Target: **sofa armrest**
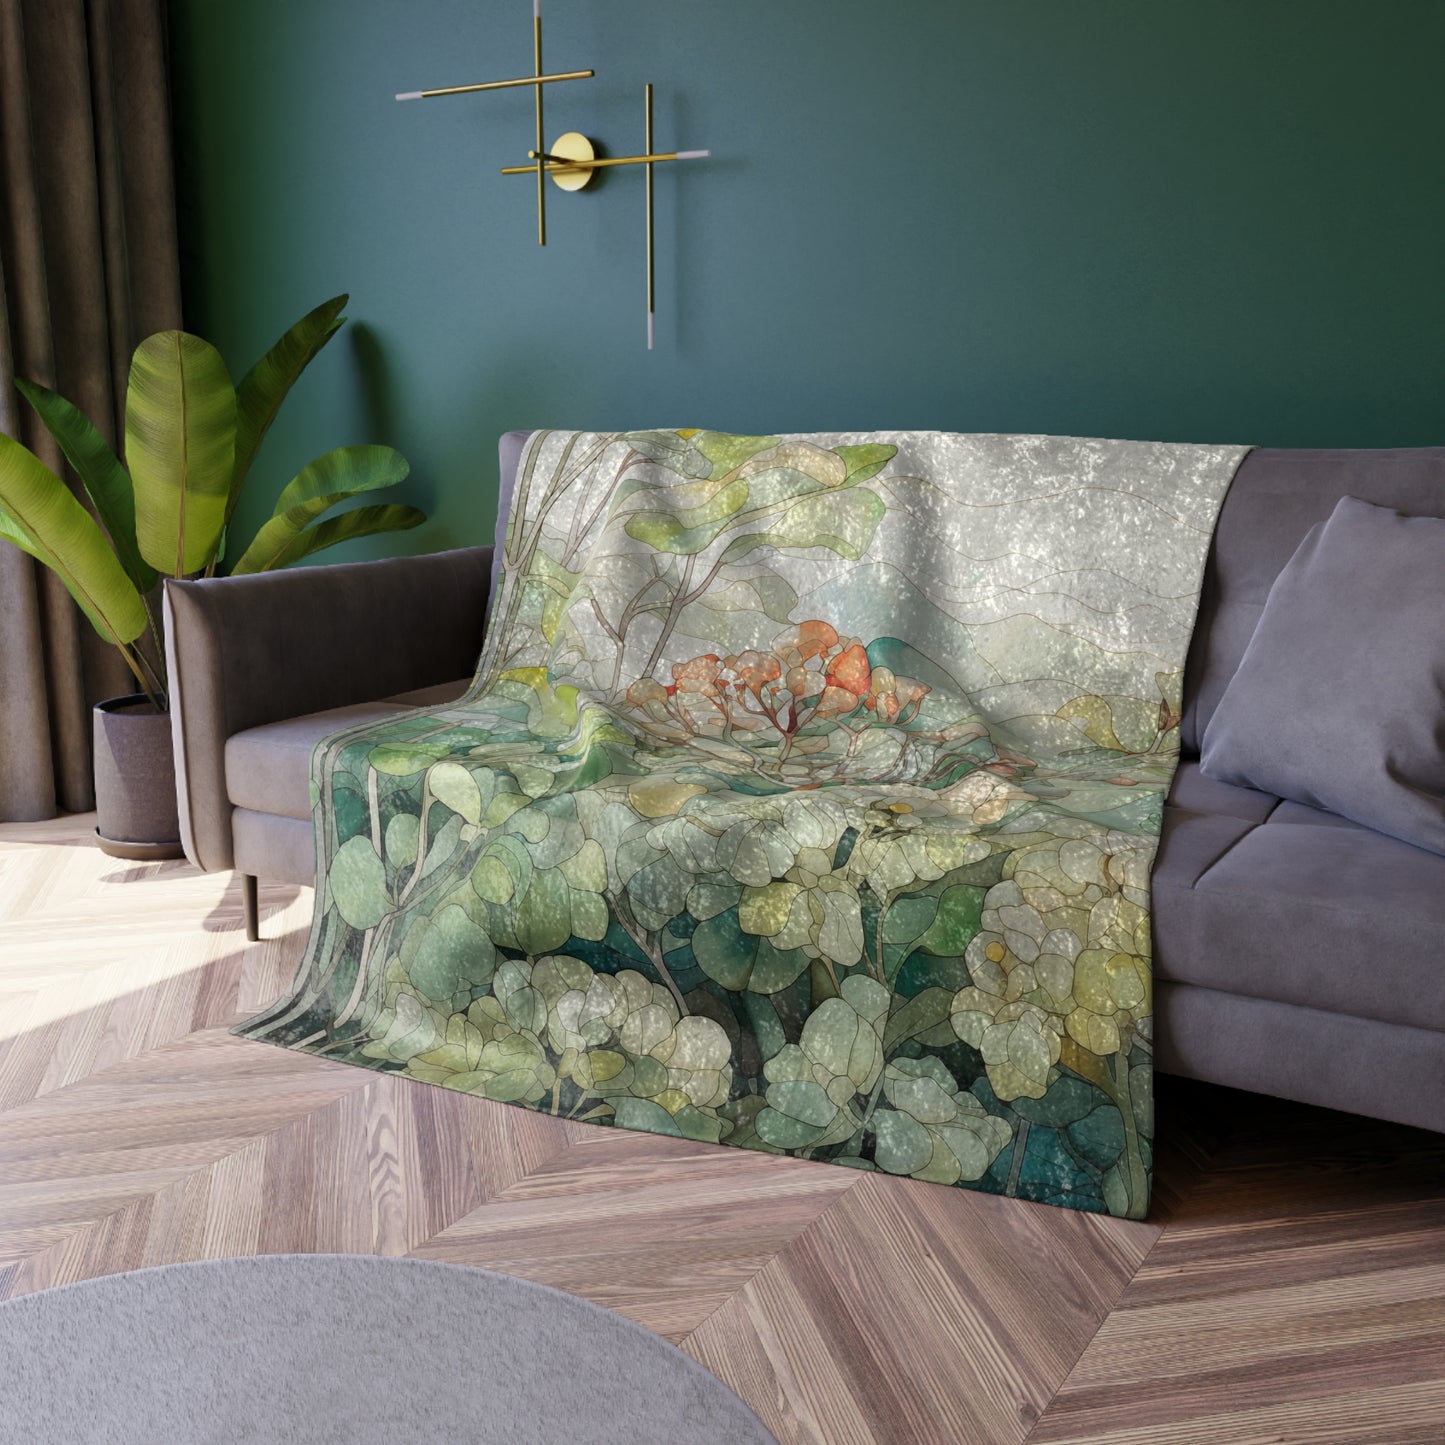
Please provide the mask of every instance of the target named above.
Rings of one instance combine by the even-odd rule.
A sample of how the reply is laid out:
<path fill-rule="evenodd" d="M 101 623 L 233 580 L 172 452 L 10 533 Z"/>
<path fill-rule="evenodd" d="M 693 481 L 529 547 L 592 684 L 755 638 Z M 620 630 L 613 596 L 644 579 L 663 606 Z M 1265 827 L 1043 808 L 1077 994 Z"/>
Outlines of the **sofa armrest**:
<path fill-rule="evenodd" d="M 208 872 L 233 866 L 229 802 L 224 771 L 225 740 L 241 730 L 322 710 L 374 700 L 471 675 L 480 654 L 487 612 L 493 548 L 488 545 L 426 555 L 165 584 L 164 614 L 181 836 L 188 858 Z"/>

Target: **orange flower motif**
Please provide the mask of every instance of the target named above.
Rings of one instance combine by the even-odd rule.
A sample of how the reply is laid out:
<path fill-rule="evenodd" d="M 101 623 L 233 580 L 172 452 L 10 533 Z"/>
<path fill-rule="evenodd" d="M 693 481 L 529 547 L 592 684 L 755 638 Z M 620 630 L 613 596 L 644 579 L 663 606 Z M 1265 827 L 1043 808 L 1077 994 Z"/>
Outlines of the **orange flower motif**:
<path fill-rule="evenodd" d="M 894 674 L 891 669 L 881 667 L 873 669 L 868 696 L 863 699 L 865 707 L 876 711 L 883 722 L 894 723 L 911 708 L 910 718 L 917 715 L 923 699 L 931 689 L 928 685 L 913 679 Z"/>
<path fill-rule="evenodd" d="M 790 653 L 797 653 L 796 663 L 803 663 L 814 657 L 821 657 L 836 647 L 839 641 L 838 633 L 831 625 L 821 620 L 813 619 L 802 622 L 794 628 L 779 635 L 774 642 L 775 649 L 786 661 L 793 662 Z"/>
<path fill-rule="evenodd" d="M 856 739 L 858 729 L 848 727 L 846 719 L 863 708 L 861 727 L 874 726 L 866 712 L 875 712 L 877 722 L 900 725 L 914 720 L 930 687 L 913 679 L 898 677 L 885 667 L 873 668 L 860 638 L 840 636 L 836 629 L 821 619 L 808 619 L 777 635 L 770 651 L 751 649 L 722 658 L 710 652 L 672 665 L 672 683 L 664 686 L 652 678 L 639 679 L 626 690 L 626 704 L 660 721 L 669 720 L 691 734 L 772 728 L 782 739 L 779 760 L 787 757 L 799 733 L 814 722 L 835 721 Z M 819 736 L 798 742 L 801 749 L 826 747 L 826 738 Z"/>
<path fill-rule="evenodd" d="M 866 652 L 859 642 L 854 642 L 830 661 L 825 676 L 830 685 L 847 690 L 857 697 L 861 697 L 869 693 L 872 671 Z"/>
<path fill-rule="evenodd" d="M 669 694 L 669 690 L 652 678 L 642 678 L 629 685 L 625 698 L 627 706 L 640 710 L 652 712 L 659 707 L 665 708 Z"/>
<path fill-rule="evenodd" d="M 858 696 L 848 688 L 828 686 L 822 694 L 812 714 L 813 718 L 841 717 L 855 711 L 859 702 Z"/>
<path fill-rule="evenodd" d="M 728 679 L 735 690 L 745 690 L 757 696 L 768 683 L 775 681 L 780 677 L 782 669 L 779 659 L 774 654 L 748 650 L 723 660 L 723 670 L 732 676 Z"/>
<path fill-rule="evenodd" d="M 672 665 L 674 686 L 690 691 L 711 691 L 717 680 L 722 660 L 715 654 L 705 654 L 691 659 L 686 662 Z"/>

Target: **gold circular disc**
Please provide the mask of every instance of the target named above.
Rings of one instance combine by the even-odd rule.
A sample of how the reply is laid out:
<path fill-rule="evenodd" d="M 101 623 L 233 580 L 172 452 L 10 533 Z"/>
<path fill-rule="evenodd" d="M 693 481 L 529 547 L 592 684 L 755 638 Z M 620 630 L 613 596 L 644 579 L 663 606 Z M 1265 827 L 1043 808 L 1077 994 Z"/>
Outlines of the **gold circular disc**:
<path fill-rule="evenodd" d="M 595 150 L 589 139 L 580 133 L 570 132 L 562 135 L 550 147 L 550 154 L 570 160 L 595 160 Z M 553 181 L 564 191 L 577 191 L 588 185 L 595 173 L 590 167 L 552 169 L 549 173 Z"/>

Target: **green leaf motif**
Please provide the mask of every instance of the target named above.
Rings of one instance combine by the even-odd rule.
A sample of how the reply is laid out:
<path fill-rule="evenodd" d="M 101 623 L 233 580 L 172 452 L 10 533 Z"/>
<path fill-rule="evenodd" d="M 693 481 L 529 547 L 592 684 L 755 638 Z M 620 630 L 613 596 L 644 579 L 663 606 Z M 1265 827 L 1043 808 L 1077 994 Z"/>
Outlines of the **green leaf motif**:
<path fill-rule="evenodd" d="M 456 762 L 441 762 L 432 768 L 427 775 L 427 784 L 434 798 L 459 815 L 469 824 L 479 824 L 485 804 L 490 802 L 492 775 L 489 771 L 481 775 L 488 782 L 488 797 L 484 800 L 479 780 L 475 772 Z"/>
<path fill-rule="evenodd" d="M 419 838 L 419 820 L 414 814 L 398 813 L 391 818 L 385 829 L 384 844 L 387 863 L 393 870 L 399 870 L 413 865 L 416 861 Z"/>
<path fill-rule="evenodd" d="M 884 501 L 871 490 L 859 489 L 804 497 L 792 504 L 783 515 L 763 530 L 739 536 L 729 544 L 723 556 L 729 561 L 739 560 L 762 546 L 770 546 L 778 550 L 824 547 L 851 561 L 861 558 L 886 510 Z"/>
<path fill-rule="evenodd" d="M 953 995 L 949 990 L 939 987 L 929 987 L 906 1001 L 888 1021 L 884 1041 L 885 1050 L 890 1054 L 904 1041 L 940 1028 L 946 1029 L 951 1041 L 953 1031 L 949 1022 Z"/>
<path fill-rule="evenodd" d="M 372 748 L 368 756 L 369 765 L 379 772 L 398 777 L 407 776 L 426 770 L 444 756 L 447 750 L 444 744 L 432 742 L 408 743 L 381 743 Z"/>
<path fill-rule="evenodd" d="M 568 885 L 559 870 L 543 870 L 533 874 L 530 884 L 516 911 L 514 926 L 519 945 L 530 955 L 539 956 L 556 951 L 567 941 L 571 931 L 571 913 Z"/>
<path fill-rule="evenodd" d="M 872 1122 L 877 1138 L 875 1159 L 880 1169 L 895 1175 L 910 1175 L 927 1164 L 933 1152 L 933 1143 L 923 1125 L 909 1114 L 887 1109 L 880 1109 L 875 1112 Z"/>
<path fill-rule="evenodd" d="M 707 976 L 734 992 L 746 990 L 764 994 L 776 993 L 792 984 L 808 967 L 808 955 L 800 948 L 778 950 L 769 939 L 744 932 L 739 922 L 737 908 L 732 908 L 698 925 L 692 939 L 693 951 L 699 965 Z"/>
<path fill-rule="evenodd" d="M 825 1000 L 810 1014 L 803 1027 L 799 1045 L 810 1061 L 838 1080 L 846 1080 L 849 1085 L 838 1102 L 853 1094 L 871 1090 L 882 1070 L 884 1062 L 882 1044 L 873 1021 L 862 1017 L 846 995 Z M 870 982 L 858 975 L 845 981 L 845 988 L 856 981 Z M 886 994 L 881 985 L 873 986 Z M 882 1006 L 887 1006 L 886 995 Z"/>
<path fill-rule="evenodd" d="M 682 1131 L 672 1115 L 659 1104 L 649 1099 L 642 1099 L 623 1096 L 615 1100 L 616 1121 L 620 1127 L 678 1137 L 682 1137 Z"/>
<path fill-rule="evenodd" d="M 957 884 L 946 889 L 939 899 L 937 913 L 932 923 L 918 941 L 918 947 L 927 952 L 944 957 L 962 957 L 972 939 L 979 932 L 982 908 L 986 893 L 985 889 L 968 885 Z"/>
<path fill-rule="evenodd" d="M 833 450 L 844 460 L 847 469 L 846 485 L 856 485 L 877 475 L 896 453 L 897 448 L 888 444 L 871 443 L 860 445 L 840 445 Z"/>
<path fill-rule="evenodd" d="M 412 982 L 423 996 L 444 1003 L 459 991 L 484 987 L 491 982 L 494 973 L 496 956 L 491 940 L 460 906 L 453 904 L 439 910 L 426 930 L 410 970 Z"/>
<path fill-rule="evenodd" d="M 684 555 L 700 552 L 709 546 L 747 504 L 749 493 L 748 483 L 739 480 L 720 490 L 705 506 L 690 511 L 643 511 L 632 517 L 624 528 L 628 535 L 660 551 Z"/>
<path fill-rule="evenodd" d="M 807 1147 L 821 1138 L 837 1115 L 838 1109 L 820 1085 L 811 1080 L 786 1080 L 770 1085 L 767 1091 L 768 1108 L 757 1116 L 756 1126 L 759 1136 L 779 1148 L 791 1150 Z"/>
<path fill-rule="evenodd" d="M 353 927 L 364 930 L 374 927 L 390 909 L 391 901 L 387 893 L 385 867 L 368 837 L 358 835 L 347 840 L 338 850 L 332 861 L 328 879 L 333 901 L 344 920 Z"/>
<path fill-rule="evenodd" d="M 697 434 L 692 440 L 692 447 L 712 464 L 714 477 L 720 477 L 736 470 L 752 458 L 777 445 L 777 438 L 745 436 L 706 431 Z"/>

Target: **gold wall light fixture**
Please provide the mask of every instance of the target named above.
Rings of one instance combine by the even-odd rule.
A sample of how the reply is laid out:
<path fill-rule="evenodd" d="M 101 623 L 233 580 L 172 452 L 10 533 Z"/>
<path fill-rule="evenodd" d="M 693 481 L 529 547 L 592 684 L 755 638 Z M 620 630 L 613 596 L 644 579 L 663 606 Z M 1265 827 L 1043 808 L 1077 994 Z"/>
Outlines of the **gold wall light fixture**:
<path fill-rule="evenodd" d="M 535 147 L 540 150 L 544 142 L 544 88 L 547 84 L 594 77 L 595 71 L 588 69 L 548 74 L 543 74 L 540 0 L 533 0 L 533 28 L 534 72 L 532 76 L 505 80 L 397 93 L 395 98 L 398 102 L 427 99 L 528 86 L 533 87 L 535 102 Z M 546 217 L 543 178 L 539 173 L 537 186 L 538 245 L 546 245 Z"/>
<path fill-rule="evenodd" d="M 642 155 L 600 158 L 591 139 L 575 131 L 562 134 L 547 151 L 543 149 L 543 87 L 551 83 L 593 77 L 592 69 L 543 74 L 540 0 L 533 0 L 534 75 L 514 79 L 398 93 L 395 99 L 405 101 L 530 86 L 534 89 L 535 144 L 528 152 L 530 164 L 502 168 L 501 175 L 535 175 L 536 183 L 539 245 L 546 245 L 545 179 L 549 176 L 562 191 L 575 192 L 586 188 L 598 170 L 635 165 L 645 166 L 646 321 L 648 349 L 653 349 L 655 336 L 654 164 L 705 158 L 712 154 L 707 150 L 653 151 L 653 88 L 650 82 L 644 87 L 644 134 Z"/>

